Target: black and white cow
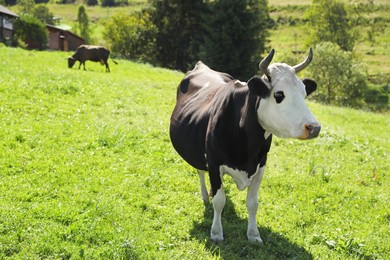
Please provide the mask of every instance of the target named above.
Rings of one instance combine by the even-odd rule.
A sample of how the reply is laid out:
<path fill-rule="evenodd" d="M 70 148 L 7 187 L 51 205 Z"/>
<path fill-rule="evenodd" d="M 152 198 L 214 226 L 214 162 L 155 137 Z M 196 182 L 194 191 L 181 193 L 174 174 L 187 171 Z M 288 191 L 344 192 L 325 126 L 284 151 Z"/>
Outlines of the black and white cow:
<path fill-rule="evenodd" d="M 316 89 L 316 83 L 310 79 L 300 80 L 296 74 L 307 66 L 312 61 L 312 49 L 304 62 L 295 66 L 278 63 L 270 64 L 274 54 L 274 49 L 259 64 L 260 70 L 264 73 L 263 77 L 254 76 L 246 83 L 235 79 L 227 74 L 212 70 L 202 62 L 198 62 L 193 70 L 188 72 L 178 86 L 177 95 L 177 102 L 171 117 L 170 128 L 170 137 L 174 147 L 184 160 L 198 170 L 200 178 L 201 192 L 204 203 L 208 202 L 208 195 L 205 183 L 204 172 L 208 170 L 211 186 L 210 194 L 213 198 L 214 215 L 211 230 L 211 239 L 217 243 L 223 240 L 223 233 L 221 221 L 221 215 L 226 199 L 222 181 L 222 175 L 227 174 L 233 178 L 239 190 L 248 188 L 246 201 L 248 212 L 248 223 L 247 236 L 250 241 L 262 242 L 258 229 L 256 219 L 258 204 L 258 192 L 264 173 L 267 157 L 273 135 L 286 138 L 309 139 L 317 137 L 320 131 L 320 124 L 311 113 L 305 103 L 304 98 Z"/>

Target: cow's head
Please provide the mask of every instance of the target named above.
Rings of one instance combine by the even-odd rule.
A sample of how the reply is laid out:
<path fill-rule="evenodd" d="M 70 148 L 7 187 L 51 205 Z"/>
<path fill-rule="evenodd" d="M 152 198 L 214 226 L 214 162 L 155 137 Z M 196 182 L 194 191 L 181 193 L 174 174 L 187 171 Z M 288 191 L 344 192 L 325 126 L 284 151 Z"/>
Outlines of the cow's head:
<path fill-rule="evenodd" d="M 290 66 L 286 64 L 276 63 L 270 65 L 274 54 L 274 49 L 259 63 L 260 71 L 265 74 L 262 78 L 255 76 L 247 82 L 251 93 L 262 98 L 259 105 L 257 112 L 259 123 L 266 131 L 280 137 L 304 139 L 309 139 L 317 137 L 321 128 L 320 124 L 311 113 L 304 101 L 305 97 L 315 91 L 317 86 L 316 82 L 310 79 L 299 79 L 296 74 L 307 66 L 311 62 L 313 55 L 311 48 L 309 54 L 304 62 L 294 66 Z"/>
<path fill-rule="evenodd" d="M 76 61 L 76 59 L 72 57 L 69 57 L 68 60 L 68 67 L 71 68 L 72 68 Z"/>

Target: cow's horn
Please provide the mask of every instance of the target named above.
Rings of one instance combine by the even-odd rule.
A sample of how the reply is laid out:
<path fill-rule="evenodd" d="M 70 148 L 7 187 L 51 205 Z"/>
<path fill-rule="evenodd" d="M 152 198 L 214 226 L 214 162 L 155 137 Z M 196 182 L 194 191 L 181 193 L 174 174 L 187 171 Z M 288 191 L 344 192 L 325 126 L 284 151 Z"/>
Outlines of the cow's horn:
<path fill-rule="evenodd" d="M 261 72 L 268 76 L 269 76 L 268 67 L 272 60 L 275 52 L 273 48 L 269 53 L 259 64 L 259 68 Z"/>
<path fill-rule="evenodd" d="M 306 59 L 306 60 L 299 64 L 294 66 L 295 67 L 293 67 L 296 73 L 300 72 L 302 70 L 308 66 L 312 60 L 313 56 L 312 48 L 310 48 L 308 56 Z"/>

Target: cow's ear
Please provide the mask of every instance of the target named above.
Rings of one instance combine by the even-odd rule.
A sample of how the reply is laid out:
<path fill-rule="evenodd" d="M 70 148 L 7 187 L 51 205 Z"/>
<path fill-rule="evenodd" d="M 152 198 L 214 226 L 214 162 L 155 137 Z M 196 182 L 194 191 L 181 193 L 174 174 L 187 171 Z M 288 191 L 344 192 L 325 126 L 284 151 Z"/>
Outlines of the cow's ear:
<path fill-rule="evenodd" d="M 253 76 L 247 83 L 247 84 L 251 93 L 255 95 L 259 96 L 262 98 L 267 98 L 270 94 L 270 89 L 266 83 L 258 76 Z"/>
<path fill-rule="evenodd" d="M 305 86 L 307 96 L 308 96 L 313 92 L 315 91 L 317 87 L 317 83 L 313 80 L 306 78 L 302 80 L 302 81 Z"/>

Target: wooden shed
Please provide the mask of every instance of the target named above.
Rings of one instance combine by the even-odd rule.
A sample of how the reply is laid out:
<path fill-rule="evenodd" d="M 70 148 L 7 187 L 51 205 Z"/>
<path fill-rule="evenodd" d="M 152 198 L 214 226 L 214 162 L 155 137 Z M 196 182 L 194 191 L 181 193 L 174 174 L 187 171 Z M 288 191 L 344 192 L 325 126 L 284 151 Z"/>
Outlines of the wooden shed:
<path fill-rule="evenodd" d="M 52 25 L 46 25 L 47 28 L 49 33 L 48 46 L 48 48 L 53 50 L 72 51 L 76 50 L 80 45 L 85 44 L 85 40 L 79 36 L 69 31 L 59 27 Z"/>
<path fill-rule="evenodd" d="M 14 13 L 5 7 L 1 5 L 0 6 L 0 42 L 4 42 L 7 44 L 11 44 L 12 41 L 14 36 L 14 20 L 19 16 Z"/>

